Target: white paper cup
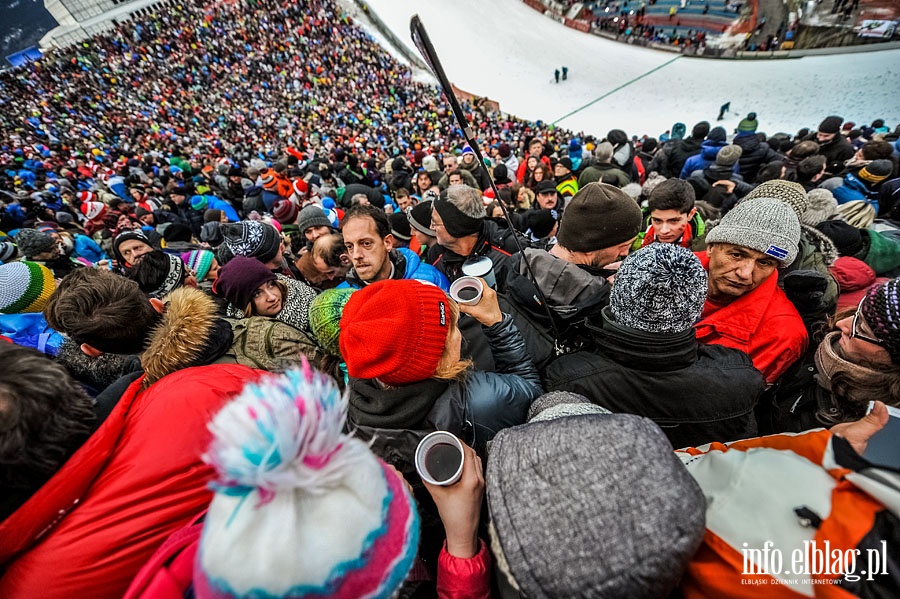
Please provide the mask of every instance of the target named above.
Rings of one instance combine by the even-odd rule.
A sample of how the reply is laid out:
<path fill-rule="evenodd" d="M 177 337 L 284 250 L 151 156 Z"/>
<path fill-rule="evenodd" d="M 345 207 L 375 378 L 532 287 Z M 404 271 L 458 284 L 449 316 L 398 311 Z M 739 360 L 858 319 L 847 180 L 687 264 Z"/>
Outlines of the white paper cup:
<path fill-rule="evenodd" d="M 461 268 L 463 274 L 467 276 L 483 278 L 489 287 L 496 288 L 496 281 L 493 269 L 493 262 L 489 257 L 484 256 L 470 258 L 464 262 Z"/>
<path fill-rule="evenodd" d="M 469 276 L 465 276 L 458 279 L 451 284 L 450 291 L 450 297 L 460 304 L 473 305 L 477 305 L 480 301 L 482 297 L 484 288 L 482 282 L 477 278 Z"/>
<path fill-rule="evenodd" d="M 457 482 L 461 477 L 464 465 L 464 450 L 461 441 L 454 435 L 445 431 L 435 431 L 426 436 L 418 445 L 415 456 L 415 465 L 418 473 L 424 482 L 439 486 L 448 486 Z"/>

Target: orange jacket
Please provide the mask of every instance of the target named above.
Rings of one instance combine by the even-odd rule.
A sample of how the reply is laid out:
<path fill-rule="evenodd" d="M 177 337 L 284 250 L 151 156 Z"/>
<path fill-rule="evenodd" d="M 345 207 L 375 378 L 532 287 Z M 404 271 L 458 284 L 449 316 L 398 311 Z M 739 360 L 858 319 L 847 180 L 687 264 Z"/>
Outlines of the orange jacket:
<path fill-rule="evenodd" d="M 829 431 L 819 429 L 796 435 L 784 434 L 676 451 L 707 497 L 707 528 L 703 543 L 690 562 L 681 584 L 684 599 L 748 599 L 762 597 L 769 599 L 844 599 L 856 596 L 899 596 L 897 548 L 890 539 L 886 522 L 896 521 L 900 504 L 900 486 L 896 474 L 877 468 L 865 468 L 847 442 L 832 436 Z M 874 547 L 885 560 L 877 565 L 866 549 Z M 847 556 L 857 548 L 861 551 L 852 564 Z M 843 557 L 841 563 L 834 562 L 838 550 Z M 884 551 L 881 540 L 888 540 Z"/>

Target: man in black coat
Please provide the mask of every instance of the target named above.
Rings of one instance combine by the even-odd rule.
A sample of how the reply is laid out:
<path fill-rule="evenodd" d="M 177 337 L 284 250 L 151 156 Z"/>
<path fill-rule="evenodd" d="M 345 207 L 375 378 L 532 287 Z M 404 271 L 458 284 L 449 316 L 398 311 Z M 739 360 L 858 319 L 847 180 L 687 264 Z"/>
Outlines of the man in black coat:
<path fill-rule="evenodd" d="M 804 139 L 815 141 L 820 145 L 819 153 L 827 159 L 826 170 L 826 177 L 838 175 L 844 168 L 844 162 L 853 157 L 855 150 L 848 140 L 840 131 L 843 121 L 843 117 L 837 116 L 830 116 L 825 118 L 819 126 L 817 132 L 809 135 Z"/>
<path fill-rule="evenodd" d="M 707 275 L 699 260 L 688 250 L 674 244 L 654 243 L 630 255 L 619 268 L 607 308 L 603 309 L 601 322 L 592 329 L 596 342 L 596 350 L 579 352 L 557 358 L 545 371 L 545 389 L 575 392 L 614 412 L 632 413 L 650 418 L 660 426 L 675 448 L 703 445 L 715 441 L 725 442 L 755 436 L 757 431 L 754 408 L 766 385 L 764 378 L 744 352 L 716 345 L 699 345 L 693 325 L 701 316 L 706 301 Z"/>

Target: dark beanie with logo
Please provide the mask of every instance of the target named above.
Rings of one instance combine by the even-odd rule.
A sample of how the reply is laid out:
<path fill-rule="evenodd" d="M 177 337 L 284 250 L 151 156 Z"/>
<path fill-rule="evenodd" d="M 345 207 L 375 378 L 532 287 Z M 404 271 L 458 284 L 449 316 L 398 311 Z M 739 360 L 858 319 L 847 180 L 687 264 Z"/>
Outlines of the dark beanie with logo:
<path fill-rule="evenodd" d="M 602 183 L 590 183 L 578 191 L 568 204 L 561 220 L 557 236 L 560 245 L 571 251 L 589 252 L 611 247 L 631 240 L 640 232 L 642 223 L 642 212 L 634 200 L 615 186 Z"/>

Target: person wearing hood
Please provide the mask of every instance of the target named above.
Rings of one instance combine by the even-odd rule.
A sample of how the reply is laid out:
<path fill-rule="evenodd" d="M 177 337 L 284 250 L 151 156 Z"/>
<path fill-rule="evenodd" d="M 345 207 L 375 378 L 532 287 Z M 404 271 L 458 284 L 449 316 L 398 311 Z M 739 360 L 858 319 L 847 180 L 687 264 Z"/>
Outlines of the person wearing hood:
<path fill-rule="evenodd" d="M 640 231 L 642 219 L 641 210 L 633 200 L 615 186 L 593 182 L 582 189 L 573 197 L 558 227 L 556 244 L 547 251 L 529 248 L 510 257 L 510 267 L 505 278 L 497 277 L 499 287 L 503 293 L 502 305 L 512 316 L 522 334 L 529 352 L 541 372 L 558 353 L 568 353 L 592 346 L 592 339 L 584 327 L 585 318 L 598 318 L 600 310 L 608 304 L 610 285 L 606 278 L 616 272 L 605 268 L 625 256 Z M 536 286 L 540 288 L 547 303 L 543 306 Z M 527 265 L 537 280 L 531 280 Z"/>
<path fill-rule="evenodd" d="M 781 155 L 771 148 L 768 143 L 762 140 L 757 132 L 758 124 L 755 113 L 751 111 L 746 118 L 740 121 L 736 131 L 737 135 L 733 139 L 732 143 L 742 148 L 742 153 L 738 163 L 739 173 L 746 182 L 756 181 L 757 174 L 762 165 L 781 159 Z"/>
<path fill-rule="evenodd" d="M 567 156 L 571 162 L 570 170 L 574 173 L 580 170 L 586 156 L 586 152 L 578 138 L 574 138 L 569 143 L 567 151 Z"/>
<path fill-rule="evenodd" d="M 688 158 L 701 152 L 702 143 L 710 131 L 710 124 L 705 121 L 701 121 L 693 127 L 690 137 L 681 139 L 671 142 L 671 147 L 665 152 L 666 163 L 655 165 L 659 168 L 652 169 L 667 177 L 673 177 L 678 176 Z"/>
<path fill-rule="evenodd" d="M 772 432 L 796 432 L 855 420 L 864 416 L 870 401 L 883 401 L 888 405 L 900 408 L 900 279 L 891 279 L 870 287 L 859 303 L 839 313 L 830 331 L 822 337 L 812 359 L 781 385 L 773 403 Z"/>
<path fill-rule="evenodd" d="M 716 157 L 720 149 L 727 145 L 726 133 L 723 127 L 715 127 L 710 131 L 706 140 L 702 142 L 700 153 L 692 156 L 687 159 L 680 173 L 679 178 L 685 180 L 689 177 L 696 171 L 701 170 L 715 163 Z M 737 170 L 737 166 L 735 166 L 735 171 Z"/>
<path fill-rule="evenodd" d="M 200 458 L 206 446 L 205 428 L 210 414 L 215 412 L 248 381 L 258 378 L 257 372 L 223 358 L 232 341 L 230 325 L 218 317 L 214 301 L 200 290 L 185 288 L 174 291 L 165 302 L 147 298 L 134 282 L 100 269 L 82 269 L 67 278 L 51 297 L 44 311 L 51 326 L 71 338 L 86 354 L 139 354 L 142 370 L 124 376 L 96 399 L 109 409 L 94 420 L 95 431 L 65 460 L 31 498 L 0 523 L 4 547 L 0 560 L 5 575 L 0 580 L 0 594 L 5 597 L 60 597 L 84 594 L 103 599 L 123 596 L 133 578 L 168 536 L 204 512 L 212 496 L 207 484 L 213 472 Z M 45 378 L 45 385 L 65 386 L 62 377 Z M 50 393 L 55 408 L 60 404 L 58 394 Z"/>
<path fill-rule="evenodd" d="M 546 367 L 545 388 L 582 394 L 595 403 L 616 413 L 629 413 L 650 418 L 660 426 L 674 447 L 700 446 L 713 441 L 729 441 L 756 436 L 757 427 L 753 409 L 767 384 L 745 352 L 727 347 L 699 344 L 694 329 L 706 302 L 707 275 L 699 259 L 687 249 L 674 244 L 654 243 L 629 255 L 618 270 L 607 307 L 602 310 L 599 323 L 586 325 L 595 339 L 595 349 L 561 356 Z"/>
<path fill-rule="evenodd" d="M 498 147 L 498 151 L 497 158 L 498 164 L 504 164 L 507 170 L 508 175 L 517 173 L 519 166 L 519 161 L 508 142 L 501 142 Z"/>
<path fill-rule="evenodd" d="M 613 152 L 612 163 L 629 175 L 630 179 L 637 180 L 634 163 L 634 159 L 635 153 L 633 144 L 629 139 L 627 134 L 623 131 L 619 129 L 614 129 L 609 131 L 607 137 L 607 141 L 613 145 Z"/>

